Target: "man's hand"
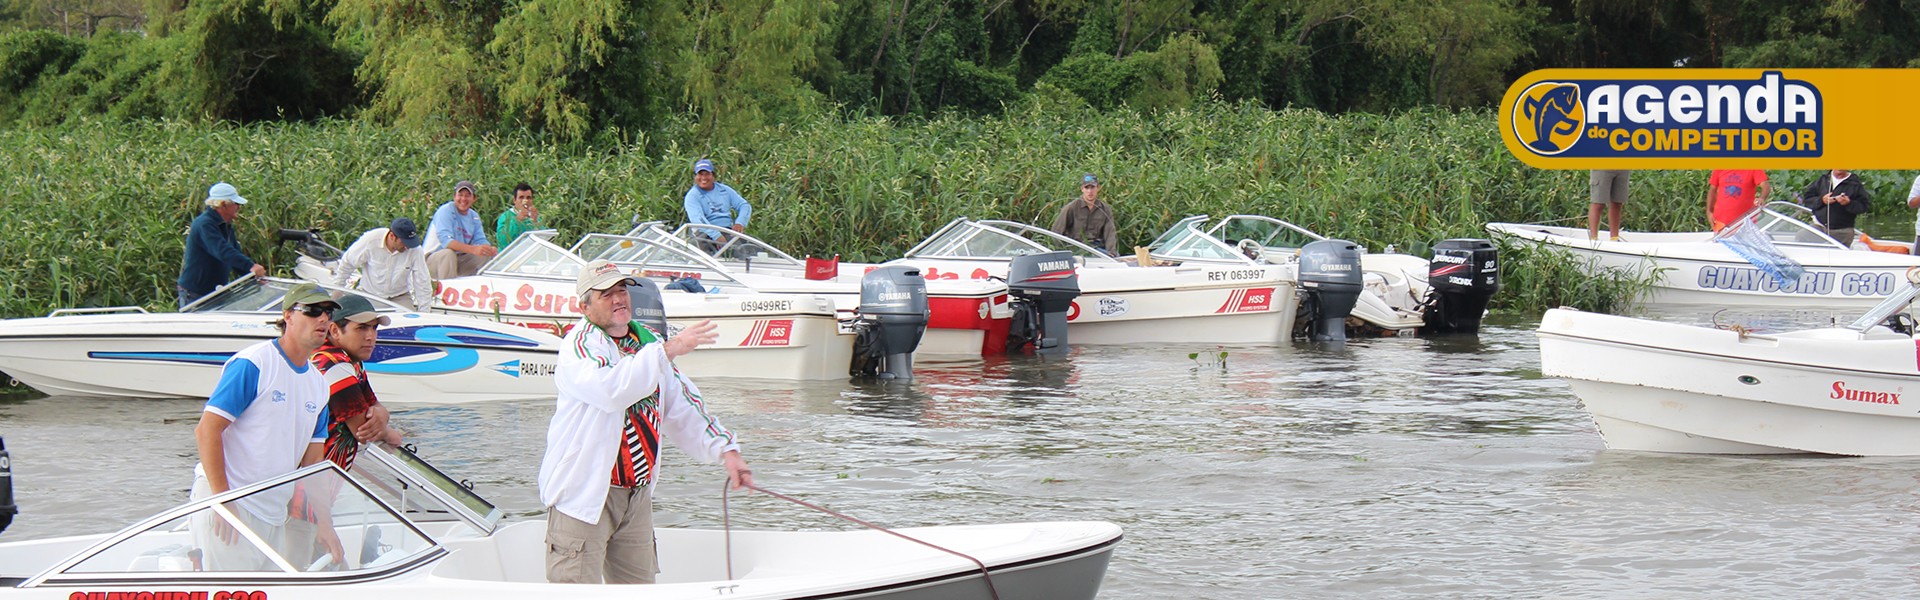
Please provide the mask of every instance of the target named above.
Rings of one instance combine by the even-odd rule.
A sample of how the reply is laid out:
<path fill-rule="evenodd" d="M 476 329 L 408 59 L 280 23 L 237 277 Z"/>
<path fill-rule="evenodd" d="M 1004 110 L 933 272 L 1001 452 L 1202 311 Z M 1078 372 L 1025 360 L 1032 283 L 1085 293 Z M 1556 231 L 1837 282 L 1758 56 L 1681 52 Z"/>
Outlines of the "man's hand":
<path fill-rule="evenodd" d="M 736 232 L 744 232 L 744 226 L 738 223 L 734 223 L 736 224 L 731 225 L 731 229 Z"/>
<path fill-rule="evenodd" d="M 737 451 L 728 451 L 721 456 L 722 464 L 728 474 L 728 481 L 731 489 L 738 490 L 753 484 L 752 473 L 747 464 Z"/>
<path fill-rule="evenodd" d="M 711 320 L 704 320 L 699 323 L 684 329 L 664 344 L 664 350 L 670 360 L 689 353 L 699 346 L 711 344 L 717 342 L 717 326 L 713 324 Z"/>
<path fill-rule="evenodd" d="M 267 269 L 263 265 L 256 263 L 250 269 L 251 275 L 257 279 L 267 277 Z"/>
<path fill-rule="evenodd" d="M 366 442 L 381 439 L 385 437 L 390 419 L 390 413 L 384 405 L 376 404 L 366 412 L 365 419 L 354 427 L 353 434 L 359 441 Z"/>
<path fill-rule="evenodd" d="M 485 257 L 492 257 L 496 255 L 498 251 L 496 247 L 489 245 L 482 245 L 477 247 L 476 245 L 474 254 Z"/>
<path fill-rule="evenodd" d="M 343 545 L 332 525 L 317 527 L 317 536 L 318 540 L 332 557 L 335 569 L 343 569 L 347 566 Z"/>

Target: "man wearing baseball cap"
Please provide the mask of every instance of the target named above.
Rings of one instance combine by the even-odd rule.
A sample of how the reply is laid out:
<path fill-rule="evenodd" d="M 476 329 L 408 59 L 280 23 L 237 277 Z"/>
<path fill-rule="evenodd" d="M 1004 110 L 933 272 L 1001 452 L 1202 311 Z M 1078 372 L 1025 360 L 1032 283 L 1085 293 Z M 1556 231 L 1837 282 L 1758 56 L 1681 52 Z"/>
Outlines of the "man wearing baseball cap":
<path fill-rule="evenodd" d="M 730 229 L 736 232 L 742 232 L 750 219 L 752 208 L 739 193 L 725 184 L 717 182 L 714 165 L 710 159 L 701 159 L 694 163 L 694 184 L 685 195 L 683 203 L 688 222 Z"/>
<path fill-rule="evenodd" d="M 210 187 L 205 203 L 206 208 L 190 225 L 186 241 L 182 270 L 177 280 L 178 306 L 184 307 L 233 279 L 236 273 L 249 272 L 256 278 L 266 276 L 266 268 L 247 257 L 238 245 L 232 222 L 247 202 L 231 184 L 220 182 Z"/>
<path fill-rule="evenodd" d="M 671 360 L 718 339 L 709 320 L 684 329 L 670 340 L 633 319 L 626 287 L 636 281 L 613 264 L 600 259 L 587 265 L 575 282 L 585 315 L 565 337 L 556 372 L 558 397 L 537 482 L 542 501 L 549 511 L 546 533 L 548 581 L 556 583 L 652 583 L 657 570 L 651 500 L 652 484 L 657 479 L 660 438 L 663 434 L 689 455 L 707 462 L 721 461 L 735 490 L 752 484 L 751 474 L 730 431 L 708 414 L 699 389 L 678 370 Z"/>
<path fill-rule="evenodd" d="M 427 265 L 423 242 L 412 219 L 401 217 L 393 220 L 389 227 L 372 229 L 364 233 L 344 251 L 333 272 L 333 285 L 347 288 L 351 282 L 353 289 L 420 311 L 426 310 L 434 303 L 430 270 Z"/>
<path fill-rule="evenodd" d="M 328 396 L 323 457 L 346 469 L 351 469 L 362 442 L 384 441 L 395 446 L 403 442 L 401 432 L 389 426 L 389 411 L 378 402 L 364 368 L 375 347 L 378 327 L 391 324 L 391 320 L 378 312 L 366 298 L 350 293 L 341 295 L 333 312 L 326 342 L 311 355 L 311 365 L 326 382 Z M 339 480 L 318 480 L 302 487 L 304 494 L 295 498 L 290 509 L 287 558 L 299 566 L 311 563 L 316 545 L 305 543 L 308 539 L 319 543 L 317 547 L 333 555 L 335 564 L 344 565 L 345 552 L 332 523 L 331 508 Z"/>
<path fill-rule="evenodd" d="M 486 237 L 483 220 L 474 205 L 477 200 L 477 188 L 471 181 L 461 181 L 456 184 L 454 199 L 440 206 L 435 212 L 428 227 L 425 245 L 426 259 L 433 279 L 443 279 L 476 274 L 489 258 L 496 254 L 497 250 Z"/>
<path fill-rule="evenodd" d="M 281 319 L 273 323 L 282 331 L 278 337 L 243 348 L 226 361 L 194 431 L 199 457 L 190 498 L 197 500 L 262 481 L 322 460 L 328 413 L 326 382 L 310 363 L 311 355 L 325 342 L 337 302 L 313 283 L 293 287 L 283 298 Z M 266 557 L 211 511 L 201 511 L 191 518 L 191 530 L 207 571 L 275 570 Z M 245 497 L 230 505 L 244 525 L 276 548 L 287 548 L 285 530 L 293 489 L 284 486 Z"/>
<path fill-rule="evenodd" d="M 1051 228 L 1053 232 L 1081 241 L 1110 255 L 1118 253 L 1117 226 L 1111 206 L 1099 199 L 1101 182 L 1094 174 L 1086 174 L 1081 177 L 1081 197 L 1071 201 L 1060 210 Z"/>

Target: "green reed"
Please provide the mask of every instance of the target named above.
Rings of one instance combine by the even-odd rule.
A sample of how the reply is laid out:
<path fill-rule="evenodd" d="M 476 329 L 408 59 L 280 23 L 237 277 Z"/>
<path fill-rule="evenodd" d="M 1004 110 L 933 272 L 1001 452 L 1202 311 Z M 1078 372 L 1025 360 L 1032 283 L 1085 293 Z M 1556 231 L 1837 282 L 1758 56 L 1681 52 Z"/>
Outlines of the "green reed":
<path fill-rule="evenodd" d="M 721 180 L 739 189 L 756 208 L 749 231 L 789 251 L 871 262 L 898 255 L 947 221 L 962 216 L 1049 224 L 1061 204 L 1076 196 L 1080 173 L 1098 174 L 1122 224 L 1122 245 L 1146 244 L 1179 218 L 1192 214 L 1266 214 L 1373 248 L 1425 254 L 1435 240 L 1485 236 L 1484 223 L 1585 218 L 1587 172 L 1538 170 L 1517 162 L 1501 144 L 1491 112 L 1418 111 L 1391 115 L 1341 114 L 1217 104 L 1166 113 L 1105 112 L 1035 103 L 989 118 L 940 117 L 927 120 L 828 117 L 766 128 L 752 146 L 707 147 L 691 141 L 684 122 L 618 147 L 560 147 L 529 135 L 442 138 L 349 121 L 243 126 L 162 122 L 77 124 L 54 128 L 0 130 L 5 235 L 0 237 L 0 317 L 36 315 L 61 306 L 130 304 L 170 307 L 186 229 L 209 185 L 225 179 L 251 200 L 237 224 L 244 250 L 283 274 L 295 259 L 290 249 L 271 245 L 275 228 L 321 227 L 335 246 L 401 215 L 424 222 L 461 178 L 481 184 L 479 208 L 490 227 L 518 180 L 535 186 L 543 220 L 569 241 L 586 232 L 623 231 L 634 218 L 680 222 L 691 162 L 709 156 L 719 163 Z M 1511 284 L 1495 301 L 1501 309 L 1538 310 L 1559 304 L 1610 306 L 1632 286 L 1593 284 L 1531 254 L 1515 252 L 1503 260 Z M 1704 230 L 1704 171 L 1637 172 L 1626 217 L 1629 229 Z M 1880 198 L 1903 197 L 1912 173 L 1873 173 L 1868 178 Z M 1775 172 L 1785 195 L 1813 178 L 1811 172 Z M 1906 211 L 1898 201 L 1879 201 L 1877 212 Z M 1593 297 L 1567 299 L 1569 289 Z"/>

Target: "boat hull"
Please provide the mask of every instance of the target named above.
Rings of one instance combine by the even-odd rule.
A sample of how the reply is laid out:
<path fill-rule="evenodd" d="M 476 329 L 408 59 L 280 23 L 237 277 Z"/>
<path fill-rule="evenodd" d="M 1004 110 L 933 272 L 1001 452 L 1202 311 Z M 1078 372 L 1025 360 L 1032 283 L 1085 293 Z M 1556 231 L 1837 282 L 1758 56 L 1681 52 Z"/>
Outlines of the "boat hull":
<path fill-rule="evenodd" d="M 1718 454 L 1793 453 L 1887 456 L 1920 456 L 1920 394 L 1908 397 L 1907 386 L 1920 393 L 1920 350 L 1913 339 L 1879 330 L 1866 336 L 1847 329 L 1826 329 L 1778 335 L 1752 335 L 1731 331 L 1556 309 L 1545 314 L 1539 332 L 1542 373 L 1565 379 L 1593 417 L 1610 449 Z"/>

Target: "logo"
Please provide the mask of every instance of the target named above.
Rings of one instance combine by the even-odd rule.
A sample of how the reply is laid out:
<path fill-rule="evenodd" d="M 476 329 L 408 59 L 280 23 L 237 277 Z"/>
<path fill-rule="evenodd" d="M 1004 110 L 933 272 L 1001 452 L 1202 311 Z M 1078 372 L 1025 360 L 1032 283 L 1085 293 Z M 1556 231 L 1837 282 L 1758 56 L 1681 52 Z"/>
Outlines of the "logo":
<path fill-rule="evenodd" d="M 318 413 L 318 406 L 315 402 L 311 401 L 307 401 L 304 406 L 306 412 L 311 413 Z"/>
<path fill-rule="evenodd" d="M 1900 405 L 1901 391 L 1887 392 L 1848 388 L 1842 381 L 1835 381 L 1831 387 L 1830 399 L 1836 399 L 1867 403 Z"/>
<path fill-rule="evenodd" d="M 1577 142 L 1584 131 L 1585 119 L 1579 84 L 1574 83 L 1542 82 L 1529 87 L 1521 96 L 1512 119 L 1515 134 L 1527 148 L 1537 154 L 1549 156 L 1560 154 Z"/>
<path fill-rule="evenodd" d="M 1126 315 L 1129 311 L 1129 305 L 1127 300 L 1123 298 L 1102 297 L 1098 301 L 1100 317 L 1116 317 Z"/>
<path fill-rule="evenodd" d="M 274 390 L 272 394 L 272 401 L 276 403 L 285 402 L 287 398 L 285 393 L 280 390 Z"/>
<path fill-rule="evenodd" d="M 1827 156 L 1826 105 L 1820 89 L 1809 81 L 1786 77 L 1781 71 L 1747 72 L 1725 70 L 1558 70 L 1544 73 L 1551 81 L 1531 75 L 1515 83 L 1502 105 L 1503 135 L 1514 153 L 1534 166 L 1597 168 L 1652 167 L 1647 164 L 1572 162 L 1563 159 L 1642 159 L 1663 158 L 1742 159 L 1819 158 Z M 1559 161 L 1529 160 L 1551 157 Z"/>
<path fill-rule="evenodd" d="M 739 345 L 745 347 L 780 347 L 789 346 L 793 327 L 793 319 L 757 320 L 748 335 Z"/>
<path fill-rule="evenodd" d="M 1232 290 L 1226 302 L 1214 312 L 1216 313 L 1262 312 L 1270 309 L 1274 288 L 1250 288 Z"/>

